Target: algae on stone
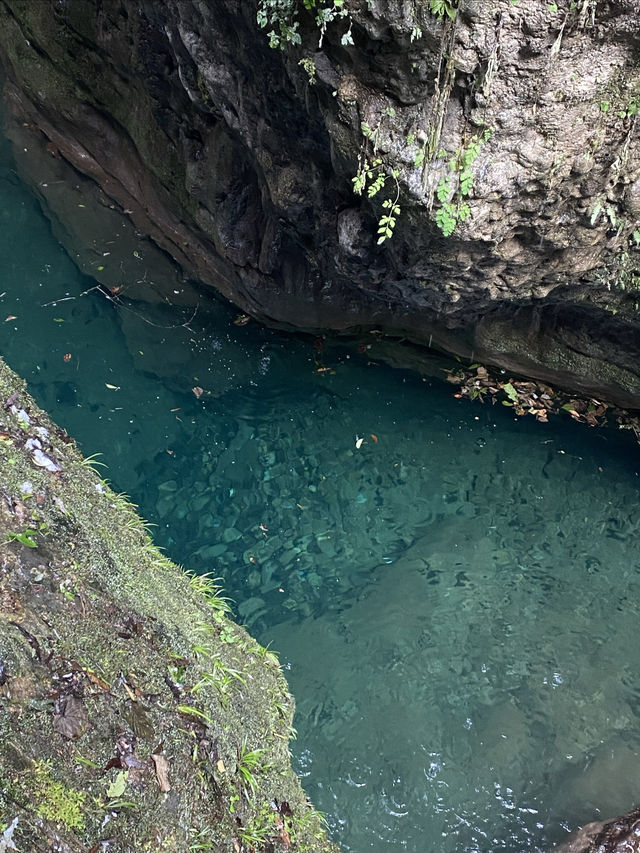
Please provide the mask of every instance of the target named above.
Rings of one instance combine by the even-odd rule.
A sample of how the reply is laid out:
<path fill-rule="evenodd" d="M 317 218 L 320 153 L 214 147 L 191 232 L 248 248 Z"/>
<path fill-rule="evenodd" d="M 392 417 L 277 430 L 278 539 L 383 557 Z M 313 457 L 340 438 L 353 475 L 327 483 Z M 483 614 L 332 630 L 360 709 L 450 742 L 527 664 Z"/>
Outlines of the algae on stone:
<path fill-rule="evenodd" d="M 308 803 L 290 764 L 288 748 L 294 705 L 276 658 L 230 620 L 227 604 L 211 579 L 194 577 L 176 567 L 152 544 L 142 521 L 124 497 L 114 494 L 76 450 L 70 438 L 43 413 L 25 391 L 22 381 L 0 362 L 0 770 L 0 829 L 20 851 L 65 850 L 171 851 L 330 850 L 321 819 Z"/>

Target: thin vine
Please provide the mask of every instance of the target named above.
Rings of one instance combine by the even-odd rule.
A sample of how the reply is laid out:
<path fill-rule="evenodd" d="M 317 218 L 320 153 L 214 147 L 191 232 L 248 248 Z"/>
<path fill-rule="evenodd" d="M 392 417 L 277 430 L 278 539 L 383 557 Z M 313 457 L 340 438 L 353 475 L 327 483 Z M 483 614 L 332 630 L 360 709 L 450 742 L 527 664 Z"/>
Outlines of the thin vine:
<path fill-rule="evenodd" d="M 388 171 L 381 157 L 377 156 L 378 139 L 384 117 L 395 117 L 395 110 L 388 106 L 383 112 L 377 125 L 373 128 L 366 122 L 361 122 L 361 129 L 363 136 L 363 145 L 360 153 L 356 175 L 352 179 L 354 193 L 361 196 L 366 189 L 367 198 L 372 199 L 382 190 L 390 178 L 395 184 L 395 194 L 382 201 L 383 212 L 378 221 L 377 236 L 377 244 L 381 244 L 392 237 L 401 209 L 399 202 L 400 189 L 398 180 L 399 170 L 395 169 Z M 367 150 L 367 142 L 372 148 L 372 155 Z"/>

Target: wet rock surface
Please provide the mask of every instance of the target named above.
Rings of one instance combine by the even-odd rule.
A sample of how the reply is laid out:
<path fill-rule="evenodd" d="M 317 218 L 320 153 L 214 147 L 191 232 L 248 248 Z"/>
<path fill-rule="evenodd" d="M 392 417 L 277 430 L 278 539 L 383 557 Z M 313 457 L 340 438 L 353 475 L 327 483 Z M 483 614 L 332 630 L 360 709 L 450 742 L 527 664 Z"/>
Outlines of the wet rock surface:
<path fill-rule="evenodd" d="M 640 809 L 635 809 L 630 812 L 607 821 L 600 821 L 589 823 L 576 832 L 571 834 L 565 842 L 553 848 L 553 853 L 637 853 L 640 849 Z"/>
<path fill-rule="evenodd" d="M 213 6 L 186 0 L 157 3 L 2 0 L 0 50 L 8 81 L 5 92 L 10 119 L 31 132 L 33 141 L 99 185 L 109 202 L 190 274 L 214 287 L 255 317 L 287 328 L 348 330 L 375 327 L 631 407 L 640 401 L 637 216 L 640 151 L 636 119 L 639 78 L 636 64 L 638 0 L 616 0 L 605 5 L 465 0 L 454 20 L 439 21 L 424 4 L 414 8 L 397 2 L 347 3 L 349 18 L 330 23 L 321 40 L 311 14 L 299 13 L 301 46 L 272 51 L 257 25 L 255 5 L 220 1 Z M 377 157 L 386 173 L 397 168 L 400 212 L 393 239 L 376 246 L 377 223 L 394 182 L 388 177 L 384 191 L 372 200 L 352 194 L 352 179 L 360 165 Z M 461 171 L 451 164 L 489 129 L 473 165 L 468 215 L 446 239 L 438 227 L 440 181 L 449 182 L 455 207 Z M 349 25 L 354 45 L 341 41 Z"/>

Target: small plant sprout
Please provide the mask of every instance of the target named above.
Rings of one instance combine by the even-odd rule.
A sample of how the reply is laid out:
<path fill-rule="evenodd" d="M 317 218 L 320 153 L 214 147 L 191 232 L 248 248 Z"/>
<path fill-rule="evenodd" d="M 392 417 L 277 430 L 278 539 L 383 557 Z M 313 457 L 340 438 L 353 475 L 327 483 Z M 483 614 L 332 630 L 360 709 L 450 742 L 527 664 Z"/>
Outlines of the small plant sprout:
<path fill-rule="evenodd" d="M 37 548 L 37 543 L 35 539 L 38 533 L 38 531 L 32 528 L 28 528 L 20 533 L 14 532 L 8 533 L 5 539 L 5 543 L 18 542 L 23 545 L 30 548 Z"/>
<path fill-rule="evenodd" d="M 243 673 L 223 663 L 218 657 L 212 659 L 210 671 L 206 672 L 203 676 L 191 689 L 191 693 L 196 693 L 210 685 L 214 686 L 221 694 L 225 694 L 229 686 L 236 682 L 246 685 L 246 679 Z"/>
<path fill-rule="evenodd" d="M 209 573 L 199 574 L 190 570 L 185 571 L 192 589 L 202 596 L 214 609 L 222 613 L 231 613 L 231 607 L 229 603 L 229 599 L 221 595 L 221 589 L 218 584 L 219 578 L 213 578 Z"/>
<path fill-rule="evenodd" d="M 86 457 L 83 457 L 82 464 L 88 467 L 94 468 L 96 470 L 100 467 L 106 468 L 108 466 L 106 464 L 98 460 L 98 456 L 103 454 L 97 453 Z"/>
<path fill-rule="evenodd" d="M 263 772 L 270 766 L 263 762 L 262 757 L 266 750 L 259 748 L 252 750 L 248 750 L 245 744 L 239 751 L 237 763 L 237 771 L 241 778 L 246 797 L 251 798 L 255 795 L 258 785 L 254 772 Z"/>
<path fill-rule="evenodd" d="M 185 716 L 198 719 L 204 722 L 209 726 L 213 726 L 213 720 L 209 715 L 199 709 L 189 705 L 182 704 L 177 706 L 178 711 Z"/>

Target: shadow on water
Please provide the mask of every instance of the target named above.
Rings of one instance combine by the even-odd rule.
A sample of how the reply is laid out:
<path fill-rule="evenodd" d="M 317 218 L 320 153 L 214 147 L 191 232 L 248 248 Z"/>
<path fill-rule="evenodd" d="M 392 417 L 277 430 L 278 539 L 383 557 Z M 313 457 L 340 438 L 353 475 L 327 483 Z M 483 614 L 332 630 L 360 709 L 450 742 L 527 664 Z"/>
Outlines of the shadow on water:
<path fill-rule="evenodd" d="M 629 639 L 637 634 L 640 593 L 638 450 L 625 436 L 566 425 L 515 421 L 507 409 L 456 401 L 447 386 L 380 364 L 350 343 L 327 344 L 321 355 L 310 340 L 234 323 L 236 312 L 222 304 L 170 310 L 162 304 L 144 306 L 95 290 L 95 281 L 82 277 L 54 239 L 37 206 L 6 165 L 1 175 L 1 348 L 8 362 L 25 377 L 38 400 L 80 443 L 86 454 L 102 451 L 116 490 L 128 492 L 157 529 L 156 538 L 179 561 L 222 577 L 242 623 L 280 650 L 297 703 L 297 766 L 309 794 L 327 814 L 335 838 L 349 851 L 533 851 L 547 848 L 578 822 L 623 811 L 635 803 L 640 679 L 629 653 Z"/>

